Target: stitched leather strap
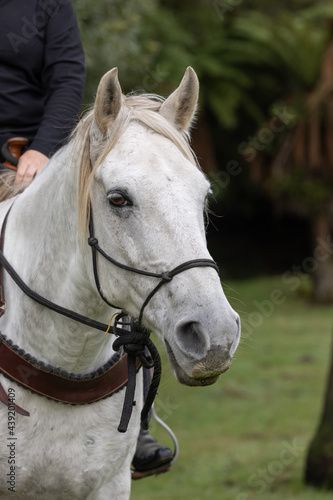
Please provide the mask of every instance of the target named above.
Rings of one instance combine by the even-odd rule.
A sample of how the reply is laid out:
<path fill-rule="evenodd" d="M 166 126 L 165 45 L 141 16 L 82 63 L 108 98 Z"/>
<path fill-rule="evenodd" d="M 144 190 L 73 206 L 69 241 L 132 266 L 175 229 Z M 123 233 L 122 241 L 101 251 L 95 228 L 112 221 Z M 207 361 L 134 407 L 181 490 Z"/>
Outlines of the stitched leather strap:
<path fill-rule="evenodd" d="M 59 402 L 67 404 L 78 405 L 93 403 L 111 395 L 121 389 L 126 385 L 128 380 L 127 361 L 127 355 L 122 356 L 119 360 L 102 374 L 85 379 L 77 379 L 55 374 L 48 371 L 33 364 L 22 356 L 3 340 L 0 346 L 0 370 L 3 374 L 16 382 L 20 385 L 38 394 Z M 136 369 L 138 370 L 140 366 L 140 360 L 136 359 Z M 2 398 L 0 398 L 1 401 L 8 405 Z"/>

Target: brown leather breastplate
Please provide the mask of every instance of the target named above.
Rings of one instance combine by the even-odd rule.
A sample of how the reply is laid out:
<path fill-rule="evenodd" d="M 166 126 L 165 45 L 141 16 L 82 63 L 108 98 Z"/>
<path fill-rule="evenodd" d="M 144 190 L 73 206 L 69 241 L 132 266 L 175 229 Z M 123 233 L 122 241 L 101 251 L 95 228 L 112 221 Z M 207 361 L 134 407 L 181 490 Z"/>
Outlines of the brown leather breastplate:
<path fill-rule="evenodd" d="M 110 360 L 104 367 L 91 374 L 80 376 L 64 372 L 56 373 L 54 369 L 36 361 L 29 355 L 25 354 L 9 341 L 2 338 L 0 346 L 0 372 L 23 387 L 49 399 L 66 404 L 79 405 L 92 403 L 110 396 L 126 386 L 128 378 L 127 361 L 127 354 Z M 7 395 L 0 383 L 0 401 L 9 404 Z M 16 411 L 24 415 L 30 415 L 26 411 L 16 406 Z M 136 369 L 140 369 L 140 361 L 137 357 Z"/>
<path fill-rule="evenodd" d="M 110 396 L 127 385 L 128 380 L 127 353 L 120 358 L 119 354 L 115 362 L 113 357 L 109 363 L 94 373 L 82 376 L 63 372 L 59 375 L 59 370 L 38 362 L 29 355 L 23 354 L 21 349 L 13 345 L 1 335 L 0 340 L 0 372 L 23 387 L 49 399 L 66 404 L 79 405 L 92 403 Z M 13 405 L 16 412 L 29 417 L 29 412 L 19 407 L 16 403 L 12 403 L 0 382 L 0 401 L 7 405 Z M 0 317 L 5 313 L 6 305 L 2 283 L 3 268 L 0 263 Z M 2 225 L 0 237 L 0 248 L 2 251 L 8 211 Z M 136 370 L 140 369 L 141 363 L 138 357 L 136 363 Z"/>

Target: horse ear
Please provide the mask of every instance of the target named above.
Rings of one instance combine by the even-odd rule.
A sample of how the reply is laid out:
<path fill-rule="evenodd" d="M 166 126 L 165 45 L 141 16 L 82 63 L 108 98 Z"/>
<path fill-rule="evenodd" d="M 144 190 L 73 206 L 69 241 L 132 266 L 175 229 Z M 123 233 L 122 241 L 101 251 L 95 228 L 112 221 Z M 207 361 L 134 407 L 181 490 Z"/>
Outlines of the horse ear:
<path fill-rule="evenodd" d="M 197 105 L 199 92 L 199 82 L 196 74 L 192 67 L 188 67 L 178 88 L 165 100 L 160 109 L 160 114 L 175 126 L 178 131 L 183 132 L 189 129 L 192 121 L 194 117 Z"/>
<path fill-rule="evenodd" d="M 102 77 L 97 90 L 94 109 L 95 120 L 98 127 L 103 134 L 105 135 L 110 125 L 116 118 L 120 110 L 122 102 L 122 92 L 118 78 L 118 68 L 113 68 Z"/>

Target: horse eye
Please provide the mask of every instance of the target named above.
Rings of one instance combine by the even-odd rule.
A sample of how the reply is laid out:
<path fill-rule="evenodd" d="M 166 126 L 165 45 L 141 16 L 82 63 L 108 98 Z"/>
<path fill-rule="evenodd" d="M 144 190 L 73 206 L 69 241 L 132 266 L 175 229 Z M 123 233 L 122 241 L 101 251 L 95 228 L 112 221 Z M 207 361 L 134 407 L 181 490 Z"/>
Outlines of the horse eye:
<path fill-rule="evenodd" d="M 128 201 L 122 193 L 118 192 L 113 192 L 108 195 L 108 197 L 110 204 L 117 207 L 121 207 L 130 205 L 129 201 Z"/>

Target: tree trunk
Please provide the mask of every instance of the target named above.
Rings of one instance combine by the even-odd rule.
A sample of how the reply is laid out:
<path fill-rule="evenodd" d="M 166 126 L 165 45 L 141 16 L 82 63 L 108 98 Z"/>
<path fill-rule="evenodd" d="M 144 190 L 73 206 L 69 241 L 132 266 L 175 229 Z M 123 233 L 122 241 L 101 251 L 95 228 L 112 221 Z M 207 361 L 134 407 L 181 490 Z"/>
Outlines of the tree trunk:
<path fill-rule="evenodd" d="M 330 225 L 331 219 L 328 211 L 324 211 L 315 215 L 312 220 L 313 232 L 315 243 L 315 247 L 314 254 L 316 261 L 313 273 L 314 295 L 315 302 L 324 304 L 333 303 L 333 247 L 331 237 L 331 229 Z"/>
<path fill-rule="evenodd" d="M 310 445 L 306 462 L 305 477 L 305 482 L 310 485 L 319 488 L 325 488 L 333 491 L 333 341 L 332 343 L 331 364 L 326 391 L 323 413 L 318 429 Z"/>

